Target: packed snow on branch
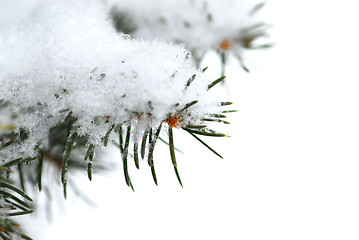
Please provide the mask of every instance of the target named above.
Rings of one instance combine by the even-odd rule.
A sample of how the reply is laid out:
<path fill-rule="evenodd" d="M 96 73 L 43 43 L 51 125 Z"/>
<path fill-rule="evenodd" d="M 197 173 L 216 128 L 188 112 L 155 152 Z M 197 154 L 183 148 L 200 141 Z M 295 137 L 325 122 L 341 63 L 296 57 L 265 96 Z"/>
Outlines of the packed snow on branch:
<path fill-rule="evenodd" d="M 220 104 L 209 99 L 207 90 L 209 82 L 193 64 L 189 53 L 183 47 L 170 45 L 161 41 L 132 40 L 125 35 L 120 35 L 114 28 L 108 17 L 108 10 L 100 1 L 44 1 L 32 9 L 27 16 L 15 21 L 4 21 L 0 27 L 0 99 L 4 99 L 11 112 L 18 114 L 13 123 L 18 131 L 25 130 L 29 136 L 26 141 L 11 146 L 5 149 L 11 158 L 35 155 L 34 148 L 37 143 L 46 144 L 46 138 L 50 129 L 69 116 L 77 119 L 74 128 L 79 135 L 89 136 L 89 144 L 99 144 L 112 125 L 131 125 L 134 129 L 131 134 L 139 134 L 149 127 L 156 127 L 184 108 L 190 102 L 199 101 L 181 113 L 181 120 L 179 125 L 196 124 L 207 114 L 216 113 Z M 187 87 L 190 77 L 195 80 Z"/>
<path fill-rule="evenodd" d="M 185 44 L 185 47 L 191 51 L 197 60 L 201 59 L 208 50 L 213 49 L 222 51 L 231 50 L 236 54 L 240 56 L 244 48 L 250 48 L 253 40 L 258 37 L 264 34 L 263 29 L 264 25 L 254 16 L 262 4 L 254 5 L 245 0 L 170 0 L 112 0 L 114 6 L 112 13 L 116 27 L 119 31 L 132 33 L 134 37 L 150 40 L 159 38 L 169 42 Z"/>

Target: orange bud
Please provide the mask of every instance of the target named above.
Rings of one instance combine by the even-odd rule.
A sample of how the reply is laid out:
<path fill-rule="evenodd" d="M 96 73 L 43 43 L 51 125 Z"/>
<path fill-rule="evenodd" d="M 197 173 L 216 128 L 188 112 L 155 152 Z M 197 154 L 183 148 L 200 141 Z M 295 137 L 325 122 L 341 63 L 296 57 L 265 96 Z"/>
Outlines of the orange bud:
<path fill-rule="evenodd" d="M 166 121 L 171 128 L 177 127 L 180 121 L 181 123 L 182 119 L 182 115 L 177 115 L 177 114 L 172 117 L 166 120 Z"/>
<path fill-rule="evenodd" d="M 231 43 L 227 40 L 225 40 L 223 41 L 222 42 L 220 45 L 220 48 L 225 51 L 229 50 L 231 46 Z"/>

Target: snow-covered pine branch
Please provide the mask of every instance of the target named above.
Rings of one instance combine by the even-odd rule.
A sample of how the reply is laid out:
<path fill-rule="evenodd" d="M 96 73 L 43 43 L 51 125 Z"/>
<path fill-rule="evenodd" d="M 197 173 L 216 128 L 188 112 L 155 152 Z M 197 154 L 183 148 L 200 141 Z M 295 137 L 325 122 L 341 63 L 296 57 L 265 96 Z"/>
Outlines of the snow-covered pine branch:
<path fill-rule="evenodd" d="M 234 55 L 242 64 L 244 49 L 248 49 L 262 47 L 268 47 L 269 45 L 259 45 L 253 42 L 258 38 L 266 35 L 267 25 L 263 23 L 255 16 L 257 11 L 264 5 L 261 3 L 254 5 L 245 0 L 170 0 L 149 0 L 145 1 L 137 0 L 112 0 L 114 6 L 111 13 L 113 17 L 116 28 L 121 32 L 129 33 L 136 38 L 151 40 L 159 38 L 172 43 L 182 44 L 192 52 L 194 60 L 198 65 L 207 51 L 214 50 L 224 54 L 227 59 L 228 52 Z"/>
<path fill-rule="evenodd" d="M 108 141 L 122 139 L 120 146 L 125 162 L 130 145 L 136 147 L 146 134 L 151 136 L 148 146 L 148 156 L 150 167 L 154 146 L 161 127 L 182 128 L 191 133 L 210 136 L 225 136 L 206 128 L 205 122 L 209 120 L 220 121 L 216 117 L 222 118 L 221 107 L 226 104 L 211 99 L 208 90 L 212 87 L 211 82 L 195 66 L 191 60 L 191 54 L 182 47 L 158 41 L 134 40 L 125 35 L 119 35 L 113 27 L 107 16 L 108 11 L 103 5 L 95 1 L 76 2 L 76 8 L 67 2 L 58 2 L 44 3 L 35 9 L 29 17 L 15 24 L 3 25 L 0 30 L 0 87 L 0 98 L 6 101 L 9 112 L 18 114 L 13 122 L 20 139 L 2 139 L 2 154 L 6 155 L 7 160 L 29 157 L 38 157 L 39 149 L 46 147 L 49 131 L 67 118 L 75 119 L 69 130 L 68 144 L 62 171 L 66 171 L 66 161 L 77 136 L 84 136 L 88 137 L 89 155 L 95 146 L 101 145 Z"/>

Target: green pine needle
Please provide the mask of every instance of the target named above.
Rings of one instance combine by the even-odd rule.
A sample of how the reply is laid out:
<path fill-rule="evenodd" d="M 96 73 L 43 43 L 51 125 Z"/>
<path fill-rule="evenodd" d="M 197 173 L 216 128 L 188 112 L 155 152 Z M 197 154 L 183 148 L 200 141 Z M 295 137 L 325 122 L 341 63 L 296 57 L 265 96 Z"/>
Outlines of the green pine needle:
<path fill-rule="evenodd" d="M 210 114 L 209 116 L 217 118 L 225 118 L 228 116 L 221 114 Z"/>
<path fill-rule="evenodd" d="M 38 174 L 37 176 L 38 188 L 41 193 L 42 187 L 42 173 L 43 165 L 44 155 L 43 151 L 40 151 L 38 159 L 39 159 L 38 168 Z"/>
<path fill-rule="evenodd" d="M 186 89 L 190 86 L 196 77 L 196 74 L 195 74 L 191 76 L 187 82 L 185 88 Z"/>
<path fill-rule="evenodd" d="M 88 164 L 87 165 L 87 174 L 90 181 L 92 181 L 92 173 L 93 171 L 92 164 L 95 153 L 95 145 L 91 144 L 88 149 L 85 155 L 85 161 L 89 160 Z"/>
<path fill-rule="evenodd" d="M 9 200 L 9 199 L 5 199 L 5 203 L 6 202 L 16 207 L 17 208 L 21 209 L 21 210 L 25 211 L 29 210 L 27 208 L 21 205 Z M 6 198 L 6 196 L 4 197 Z"/>
<path fill-rule="evenodd" d="M 112 125 L 106 134 L 103 140 L 103 143 L 105 147 L 107 146 L 109 138 L 110 135 L 115 126 L 116 125 Z"/>
<path fill-rule="evenodd" d="M 92 180 L 92 163 L 91 160 L 88 164 L 87 169 L 88 177 L 91 182 Z"/>
<path fill-rule="evenodd" d="M 243 60 L 240 56 L 236 56 L 239 63 L 242 68 L 245 72 L 250 73 L 250 71 L 245 65 Z"/>
<path fill-rule="evenodd" d="M 229 122 L 219 119 L 214 119 L 204 118 L 201 120 L 211 122 L 215 122 L 227 124 L 231 124 Z"/>
<path fill-rule="evenodd" d="M 139 163 L 138 148 L 138 144 L 136 141 L 134 144 L 134 160 L 136 168 L 139 169 Z"/>
<path fill-rule="evenodd" d="M 15 159 L 4 164 L 3 166 L 6 167 L 11 167 L 19 163 L 24 161 L 24 159 L 22 158 L 19 158 Z"/>
<path fill-rule="evenodd" d="M 155 170 L 153 162 L 151 164 L 151 171 L 153 178 L 154 181 L 157 186 L 158 186 L 158 184 Z"/>
<path fill-rule="evenodd" d="M 91 155 L 91 153 L 92 155 L 95 147 L 93 144 L 91 144 L 88 149 L 85 155 L 85 156 L 84 160 L 87 161 Z"/>
<path fill-rule="evenodd" d="M 221 106 L 226 106 L 234 104 L 231 102 L 221 102 Z"/>
<path fill-rule="evenodd" d="M 221 158 L 223 159 L 223 157 L 212 148 L 198 137 L 192 132 L 188 130 L 184 129 L 186 131 L 197 140 L 205 146 L 215 154 Z"/>
<path fill-rule="evenodd" d="M 202 129 L 207 127 L 207 125 L 187 125 L 186 128 L 195 129 Z"/>
<path fill-rule="evenodd" d="M 153 129 L 151 128 L 149 129 L 148 138 L 149 146 L 148 161 L 148 165 L 151 166 L 150 159 L 150 152 L 151 146 L 153 135 Z"/>
<path fill-rule="evenodd" d="M 0 146 L 0 151 L 6 148 L 11 145 L 11 144 L 15 142 L 15 140 L 11 140 L 1 145 Z"/>
<path fill-rule="evenodd" d="M 176 169 L 177 165 L 177 164 L 175 156 L 174 147 L 173 135 L 173 131 L 171 127 L 169 127 L 168 130 L 169 142 L 169 146 L 170 152 L 172 163 Z"/>
<path fill-rule="evenodd" d="M 119 128 L 119 144 L 121 153 L 122 153 L 124 149 L 123 148 L 123 134 L 122 125 L 120 125 Z"/>
<path fill-rule="evenodd" d="M 225 68 L 227 60 L 225 52 L 223 52 L 220 54 L 221 60 L 221 76 L 224 76 L 225 74 Z"/>
<path fill-rule="evenodd" d="M 164 143 L 169 146 L 169 143 L 162 138 L 160 136 L 158 139 Z M 180 153 L 184 154 L 185 153 L 181 150 L 175 147 L 174 146 L 174 150 Z"/>
<path fill-rule="evenodd" d="M 150 131 L 146 130 L 143 135 L 141 146 L 141 158 L 144 159 L 146 146 L 146 143 L 149 132 Z"/>
<path fill-rule="evenodd" d="M 132 188 L 133 190 L 133 188 L 128 171 L 128 161 L 127 163 L 128 152 L 130 140 L 131 132 L 131 126 L 128 126 L 126 136 L 125 143 L 122 154 L 123 165 L 124 173 L 126 184 Z"/>
<path fill-rule="evenodd" d="M 240 62 L 240 65 L 245 72 L 250 73 L 250 70 L 247 68 L 243 62 Z"/>
<path fill-rule="evenodd" d="M 21 234 L 21 238 L 25 240 L 34 240 L 28 236 L 24 234 Z"/>
<path fill-rule="evenodd" d="M 222 111 L 222 113 L 234 113 L 239 111 L 237 110 L 224 110 L 226 111 Z"/>
<path fill-rule="evenodd" d="M 249 14 L 252 15 L 256 14 L 257 12 L 263 8 L 266 3 L 265 2 L 261 2 L 261 3 L 256 4 L 253 8 Z"/>
<path fill-rule="evenodd" d="M 76 132 L 69 137 L 67 141 L 68 141 L 66 148 L 65 156 L 62 164 L 61 181 L 63 185 L 63 189 L 64 197 L 67 198 L 67 178 L 66 178 L 68 167 L 68 162 L 71 155 L 74 144 L 78 135 L 78 133 Z"/>
<path fill-rule="evenodd" d="M 199 135 L 215 137 L 229 137 L 226 135 L 206 128 L 204 129 L 192 129 L 184 127 L 183 129 Z"/>
<path fill-rule="evenodd" d="M 63 191 L 64 197 L 66 200 L 67 196 L 67 182 L 66 182 L 64 183 L 63 184 Z"/>
<path fill-rule="evenodd" d="M 130 186 L 133 192 L 135 192 L 135 190 L 131 181 L 130 182 Z"/>
<path fill-rule="evenodd" d="M 17 216 L 22 215 L 29 214 L 33 212 L 33 210 L 26 210 L 28 211 L 24 211 L 18 212 L 8 213 L 8 216 Z"/>
<path fill-rule="evenodd" d="M 223 76 L 219 78 L 214 81 L 210 84 L 209 85 L 207 90 L 209 90 L 216 85 L 221 82 L 227 77 L 225 76 Z"/>
<path fill-rule="evenodd" d="M 180 176 L 178 172 L 176 159 L 175 154 L 174 148 L 173 133 L 171 126 L 168 130 L 169 142 L 170 153 L 173 166 L 174 166 L 174 171 L 175 169 L 176 176 L 181 186 L 182 188 L 183 186 Z"/>
<path fill-rule="evenodd" d="M 151 137 L 149 138 L 150 142 L 148 158 L 148 162 L 151 168 L 152 175 L 154 180 L 155 184 L 158 185 L 157 180 L 156 174 L 155 172 L 153 156 L 154 151 L 156 142 L 159 137 L 160 131 L 161 131 L 162 123 L 161 123 L 157 129 L 152 140 L 152 130 L 150 130 L 150 135 Z"/>
<path fill-rule="evenodd" d="M 263 45 L 252 46 L 249 48 L 247 49 L 253 49 L 251 50 L 260 49 L 264 49 L 271 48 L 275 45 L 273 44 L 261 44 Z"/>
<path fill-rule="evenodd" d="M 74 144 L 79 133 L 75 132 L 68 138 L 68 142 L 66 148 L 65 156 L 63 162 L 62 167 L 61 182 L 64 184 L 66 181 L 66 176 L 68 164 L 68 161 L 71 155 Z"/>
<path fill-rule="evenodd" d="M 22 168 L 22 164 L 21 163 L 17 163 L 19 164 L 17 165 L 20 179 L 20 184 L 23 192 L 26 192 L 25 189 L 24 177 Z"/>
<path fill-rule="evenodd" d="M 31 209 L 31 207 L 26 203 L 15 196 L 7 192 L 0 190 L 0 195 L 2 195 L 5 199 L 6 197 L 6 201 L 11 202 L 9 203 L 13 204 L 13 202 L 8 201 L 9 198 L 13 200 L 23 206 L 22 209 L 25 207 L 27 209 Z"/>
<path fill-rule="evenodd" d="M 0 187 L 7 188 L 10 190 L 14 191 L 15 192 L 23 197 L 29 201 L 34 201 L 22 191 L 5 182 L 1 181 L 0 182 Z"/>
<path fill-rule="evenodd" d="M 174 167 L 175 173 L 178 180 L 182 188 L 183 188 L 183 185 L 178 171 L 177 167 Z"/>
<path fill-rule="evenodd" d="M 186 104 L 184 108 L 181 110 L 179 111 L 181 112 L 196 104 L 197 102 L 198 104 L 198 100 L 195 100 L 191 102 Z"/>

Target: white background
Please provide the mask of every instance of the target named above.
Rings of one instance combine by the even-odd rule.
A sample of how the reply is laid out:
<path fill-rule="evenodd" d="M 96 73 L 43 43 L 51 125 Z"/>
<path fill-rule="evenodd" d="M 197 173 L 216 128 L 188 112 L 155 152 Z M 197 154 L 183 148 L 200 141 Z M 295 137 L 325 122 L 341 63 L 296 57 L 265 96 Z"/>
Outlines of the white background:
<path fill-rule="evenodd" d="M 175 177 L 167 147 L 159 144 L 155 161 L 159 186 L 154 186 L 149 167 L 143 162 L 138 172 L 131 162 L 130 174 L 136 189 L 134 194 L 125 184 L 121 165 L 110 174 L 94 176 L 93 182 L 88 182 L 84 173 L 77 183 L 97 205 L 94 209 L 71 193 L 65 203 L 59 199 L 53 203 L 53 223 L 32 219 L 23 224 L 35 239 L 127 239 L 241 239 L 245 240 L 280 239 L 359 239 L 359 118 L 358 109 L 359 101 L 358 66 L 358 9 L 353 0 L 332 1 L 328 0 L 296 1 L 268 1 L 262 12 L 263 18 L 274 25 L 270 30 L 271 40 L 277 44 L 272 50 L 252 52 L 246 55 L 248 67 L 252 70 L 251 74 L 243 73 L 235 62 L 230 64 L 227 82 L 231 100 L 237 103 L 234 107 L 240 111 L 231 115 L 230 120 L 232 124 L 224 130 L 233 137 L 208 142 L 226 158 L 220 159 L 190 137 L 176 132 L 176 145 L 185 151 L 185 155 L 177 154 L 184 189 L 180 187 Z M 208 56 L 209 65 L 214 69 L 218 59 Z M 121 159 L 116 152 L 108 157 Z"/>

